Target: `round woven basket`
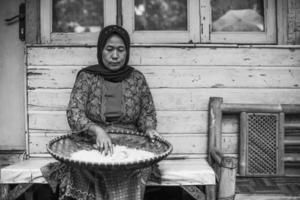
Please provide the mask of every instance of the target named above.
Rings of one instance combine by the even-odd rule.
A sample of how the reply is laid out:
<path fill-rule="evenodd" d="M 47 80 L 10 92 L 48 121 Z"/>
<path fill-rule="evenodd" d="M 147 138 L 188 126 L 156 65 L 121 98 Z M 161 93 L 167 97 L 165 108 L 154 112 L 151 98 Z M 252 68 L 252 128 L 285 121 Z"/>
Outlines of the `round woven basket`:
<path fill-rule="evenodd" d="M 96 168 L 102 170 L 111 170 L 134 169 L 145 168 L 156 163 L 160 161 L 169 155 L 172 151 L 172 146 L 169 142 L 164 139 L 156 138 L 150 143 L 149 138 L 138 132 L 127 130 L 109 130 L 108 132 L 114 145 L 126 146 L 130 148 L 140 149 L 154 153 L 154 156 L 146 159 L 141 159 L 130 162 L 103 162 L 102 164 L 100 159 L 99 162 L 91 162 L 76 160 L 71 158 L 71 154 L 78 151 L 83 150 L 92 150 L 95 140 L 89 139 L 85 139 L 77 134 L 69 134 L 58 137 L 51 140 L 47 146 L 47 150 L 53 157 L 61 162 L 71 165 L 81 167 Z"/>

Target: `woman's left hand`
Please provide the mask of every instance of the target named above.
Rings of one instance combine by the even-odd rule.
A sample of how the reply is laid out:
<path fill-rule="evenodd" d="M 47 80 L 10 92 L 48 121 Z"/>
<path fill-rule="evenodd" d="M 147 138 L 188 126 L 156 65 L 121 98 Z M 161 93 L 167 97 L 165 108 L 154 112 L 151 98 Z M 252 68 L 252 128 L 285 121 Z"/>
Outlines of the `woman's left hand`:
<path fill-rule="evenodd" d="M 151 142 L 154 142 L 154 139 L 157 138 L 163 139 L 163 138 L 156 130 L 152 129 L 147 129 L 146 132 L 146 136 L 148 136 L 150 138 Z"/>

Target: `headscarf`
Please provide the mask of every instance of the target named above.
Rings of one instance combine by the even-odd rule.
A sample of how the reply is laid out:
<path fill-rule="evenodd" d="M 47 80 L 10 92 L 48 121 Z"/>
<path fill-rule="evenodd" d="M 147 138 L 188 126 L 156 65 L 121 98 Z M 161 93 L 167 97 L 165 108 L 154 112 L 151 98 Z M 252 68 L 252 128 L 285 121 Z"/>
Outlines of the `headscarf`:
<path fill-rule="evenodd" d="M 112 82 L 120 82 L 128 78 L 133 70 L 133 68 L 132 67 L 127 65 L 129 60 L 130 48 L 130 39 L 129 35 L 125 29 L 117 25 L 110 25 L 101 30 L 101 31 L 99 35 L 97 46 L 97 53 L 98 65 L 93 65 L 85 68 L 81 70 L 78 74 L 82 71 L 86 71 L 94 74 L 98 74 L 102 76 L 105 80 Z M 123 41 L 125 45 L 126 52 L 126 56 L 124 65 L 119 69 L 115 71 L 111 70 L 104 65 L 103 63 L 102 56 L 102 52 L 105 46 L 108 39 L 115 34 L 119 36 L 120 36 Z"/>

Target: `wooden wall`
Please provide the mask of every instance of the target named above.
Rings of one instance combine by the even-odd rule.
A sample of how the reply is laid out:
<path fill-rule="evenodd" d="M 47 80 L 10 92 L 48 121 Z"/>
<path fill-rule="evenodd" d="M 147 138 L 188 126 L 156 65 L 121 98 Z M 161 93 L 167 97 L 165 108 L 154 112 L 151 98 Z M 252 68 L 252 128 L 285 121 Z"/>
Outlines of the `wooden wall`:
<path fill-rule="evenodd" d="M 288 17 L 287 15 L 288 26 L 287 43 L 290 44 L 300 44 L 300 1 L 298 0 L 288 0 Z"/>
<path fill-rule="evenodd" d="M 212 96 L 218 96 L 223 97 L 225 102 L 236 103 L 280 103 L 291 104 L 300 103 L 300 48 L 278 47 L 218 47 L 213 48 L 205 46 L 195 48 L 185 47 L 148 47 L 134 46 L 131 52 L 130 64 L 144 73 L 151 88 L 158 113 L 158 129 L 174 146 L 174 154 L 187 154 L 198 157 L 205 157 L 207 150 L 207 135 L 208 99 Z M 34 46 L 27 47 L 28 109 L 29 151 L 32 156 L 46 153 L 45 145 L 51 138 L 65 133 L 69 128 L 67 124 L 65 111 L 76 74 L 82 67 L 96 63 L 96 47 L 53 47 Z M 224 136 L 223 141 L 223 147 L 225 152 L 231 155 L 237 153 L 238 120 L 233 116 L 227 116 L 223 125 Z"/>

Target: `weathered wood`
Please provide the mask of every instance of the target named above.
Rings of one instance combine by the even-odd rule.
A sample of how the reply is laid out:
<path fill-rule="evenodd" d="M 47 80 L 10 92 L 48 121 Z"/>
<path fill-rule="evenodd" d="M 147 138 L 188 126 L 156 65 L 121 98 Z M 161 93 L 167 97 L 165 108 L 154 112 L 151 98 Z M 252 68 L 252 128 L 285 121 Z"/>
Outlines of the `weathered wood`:
<path fill-rule="evenodd" d="M 211 152 L 212 148 L 221 149 L 222 149 L 221 137 L 222 129 L 222 125 L 221 127 L 222 121 L 222 116 L 221 105 L 223 101 L 223 98 L 211 97 L 209 103 L 209 129 L 208 127 L 209 135 L 209 147 L 208 151 Z"/>
<path fill-rule="evenodd" d="M 26 24 L 25 35 L 26 33 L 25 39 L 27 44 L 32 44 L 39 43 L 39 25 L 40 21 L 39 20 L 40 1 L 38 0 L 32 0 L 28 1 L 25 1 L 26 5 L 26 14 L 25 21 L 26 19 Z"/>
<path fill-rule="evenodd" d="M 270 48 L 211 48 L 207 47 L 199 48 L 146 48 L 132 47 L 131 52 L 130 65 L 154 65 L 173 65 L 188 66 L 192 65 L 203 66 L 210 65 L 214 66 L 218 65 L 233 66 L 270 66 L 274 67 L 279 66 L 298 66 L 300 61 L 300 49 L 296 48 L 292 50 L 289 48 L 284 49 Z M 79 65 L 83 66 L 95 64 L 97 63 L 96 52 L 96 48 L 76 47 L 28 47 L 28 65 L 70 65 Z"/>
<path fill-rule="evenodd" d="M 282 112 L 287 113 L 285 114 L 289 114 L 300 113 L 300 105 L 298 104 L 281 104 L 282 108 Z"/>
<path fill-rule="evenodd" d="M 300 162 L 300 155 L 298 154 L 286 153 L 282 159 L 286 162 Z"/>
<path fill-rule="evenodd" d="M 263 113 L 276 113 L 283 112 L 288 114 L 293 113 L 299 113 L 300 111 L 300 104 L 285 105 L 279 104 L 237 104 L 230 103 L 226 104 L 222 104 L 222 106 L 221 107 L 223 112 L 230 113 L 250 112 Z"/>
<path fill-rule="evenodd" d="M 218 149 L 215 148 L 211 150 L 210 153 L 211 156 L 214 161 L 215 162 L 219 165 L 221 165 L 222 161 L 222 159 L 224 156 L 224 155 L 223 151 L 222 151 Z"/>
<path fill-rule="evenodd" d="M 23 158 L 25 151 L 15 150 L 4 150 L 0 151 L 0 168 L 4 167 L 11 164 L 15 163 L 23 159 Z"/>
<path fill-rule="evenodd" d="M 287 14 L 288 8 L 287 10 L 288 1 L 284 0 L 277 0 L 277 44 L 282 45 L 288 44 L 287 43 L 287 29 L 288 31 L 287 22 Z"/>
<path fill-rule="evenodd" d="M 292 123 L 294 124 L 290 123 L 288 124 L 284 124 L 284 128 L 289 129 L 299 129 L 300 128 L 300 124 Z"/>
<path fill-rule="evenodd" d="M 226 102 L 251 104 L 255 103 L 272 104 L 278 104 L 284 102 L 294 104 L 299 103 L 300 97 L 300 90 L 290 89 L 242 89 L 220 88 L 179 88 L 153 88 L 151 91 L 153 95 L 155 105 L 157 110 L 208 110 L 208 101 L 210 96 L 222 96 Z M 35 89 L 33 90 L 28 90 L 28 102 L 29 110 L 66 110 L 70 95 L 70 89 Z M 227 111 L 233 112 L 230 107 Z"/>
<path fill-rule="evenodd" d="M 279 194 L 237 194 L 235 198 L 235 200 L 299 200 L 299 197 L 295 196 L 290 196 Z"/>
<path fill-rule="evenodd" d="M 202 132 L 207 129 L 207 124 L 200 122 L 207 120 L 207 111 L 158 111 L 157 114 L 158 124 L 157 128 L 159 132 L 166 133 L 195 133 Z M 50 130 L 70 130 L 69 126 L 67 122 L 66 111 L 31 111 L 27 114 L 29 114 L 29 129 Z"/>
<path fill-rule="evenodd" d="M 210 66 L 133 66 L 144 74 L 151 88 L 169 87 L 174 88 L 196 87 L 197 88 L 260 88 L 300 88 L 300 80 L 296 77 L 300 77 L 300 69 L 295 67 L 248 67 Z M 76 74 L 85 66 L 29 66 L 27 71 L 28 79 L 28 86 L 31 88 L 55 88 L 59 89 L 64 88 L 72 88 L 75 80 Z"/>
<path fill-rule="evenodd" d="M 7 184 L 0 184 L 0 199 L 3 200 L 7 200 L 8 199 L 9 189 L 9 185 Z"/>
<path fill-rule="evenodd" d="M 208 127 L 208 123 L 200 123 L 207 121 L 207 111 L 157 111 L 158 123 L 158 131 L 162 133 L 185 133 L 189 134 L 198 133 L 207 133 Z M 64 111 L 29 111 L 29 125 L 30 131 L 37 130 L 49 132 L 58 131 L 63 131 L 70 130 L 68 123 L 67 125 L 66 112 Z M 229 134 L 237 133 L 238 127 L 238 118 L 234 115 L 229 115 L 224 117 L 222 124 L 222 132 L 225 133 L 231 133 Z"/>
<path fill-rule="evenodd" d="M 259 104 L 222 104 L 221 108 L 224 113 L 234 113 L 247 112 L 251 112 L 268 113 L 277 113 L 281 111 L 282 109 L 281 105 L 277 105 Z"/>
<path fill-rule="evenodd" d="M 172 154 L 182 154 L 207 155 L 207 134 L 184 134 L 162 134 L 164 138 L 166 138 L 173 146 L 173 150 Z M 31 133 L 29 140 L 29 149 L 30 155 L 34 154 L 38 154 L 47 153 L 46 146 L 50 140 L 65 133 L 61 133 L 51 134 L 43 133 L 35 134 Z M 237 135 L 227 134 L 222 138 L 224 148 L 223 149 L 224 153 L 231 154 L 237 154 Z"/>
<path fill-rule="evenodd" d="M 206 196 L 206 200 L 216 200 L 216 186 L 214 185 L 207 185 L 205 186 Z"/>
<path fill-rule="evenodd" d="M 219 187 L 218 196 L 219 199 L 223 199 L 234 200 L 235 192 L 236 181 L 237 165 L 237 159 L 228 157 L 223 157 L 222 161 L 222 165 L 220 166 L 221 170 L 221 174 L 218 187 Z"/>
<path fill-rule="evenodd" d="M 248 139 L 247 134 L 248 136 L 248 125 L 247 121 L 248 121 L 247 113 L 245 112 L 241 112 L 240 117 L 240 131 L 239 150 L 239 173 L 241 176 L 245 176 L 246 172 L 247 162 L 247 157 L 248 151 L 247 147 Z"/>
<path fill-rule="evenodd" d="M 146 183 L 149 185 L 204 185 L 215 185 L 215 176 L 213 171 L 205 159 L 186 159 L 182 160 L 164 160 L 158 163 L 161 174 L 161 183 L 152 182 Z M 45 179 L 43 178 L 41 173 L 40 168 L 50 162 L 56 161 L 52 158 L 32 158 L 11 166 L 1 169 L 1 181 L 8 184 L 29 183 L 46 183 Z"/>
<path fill-rule="evenodd" d="M 285 113 L 281 112 L 279 115 L 278 132 L 277 144 L 278 146 L 278 151 L 277 160 L 278 158 L 277 166 L 278 164 L 277 169 L 278 169 L 277 174 L 281 176 L 284 176 L 285 172 L 284 171 L 284 157 L 285 151 L 284 146 L 285 134 L 284 130 L 285 131 L 284 125 L 285 123 Z"/>

